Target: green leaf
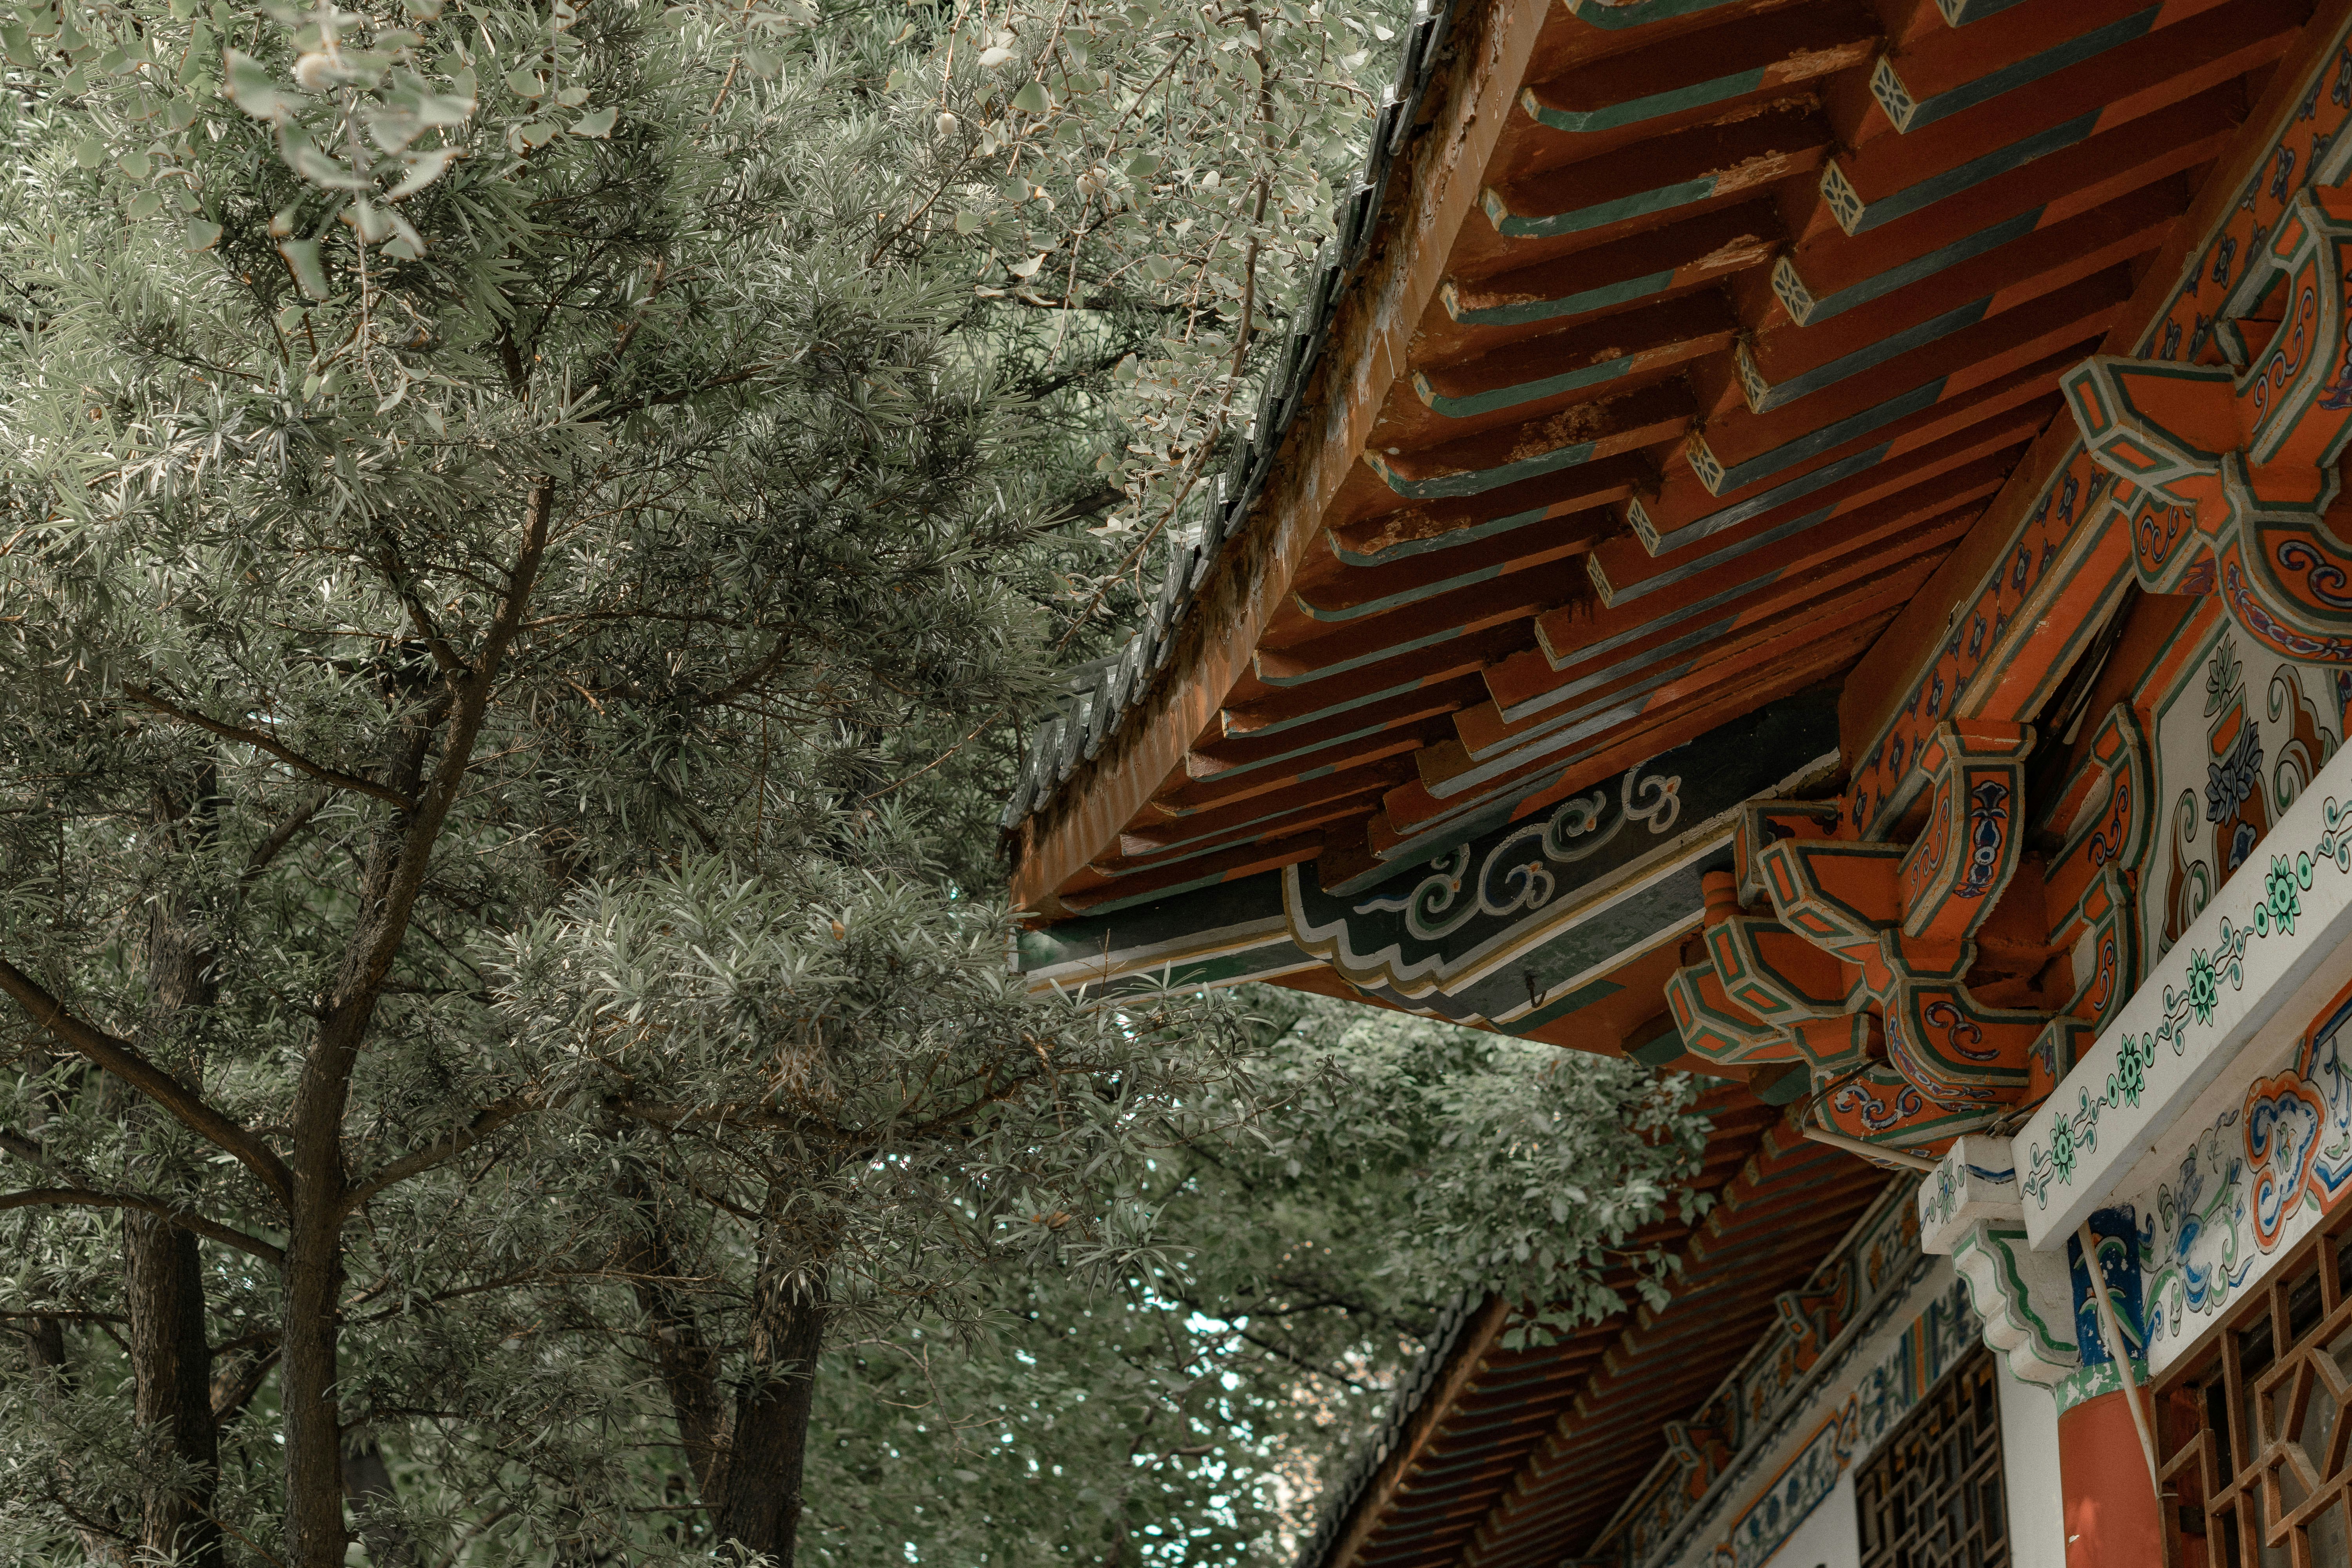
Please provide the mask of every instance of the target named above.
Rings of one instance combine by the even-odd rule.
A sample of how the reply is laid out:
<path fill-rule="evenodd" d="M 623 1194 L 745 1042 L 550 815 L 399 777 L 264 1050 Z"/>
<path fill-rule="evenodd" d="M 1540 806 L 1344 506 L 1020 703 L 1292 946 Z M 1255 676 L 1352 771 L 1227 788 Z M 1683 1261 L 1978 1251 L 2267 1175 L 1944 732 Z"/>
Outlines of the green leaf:
<path fill-rule="evenodd" d="M 220 225 L 200 219 L 192 219 L 187 226 L 184 241 L 184 248 L 193 252 L 210 250 L 218 243 L 224 232 Z"/>
<path fill-rule="evenodd" d="M 280 242 L 277 248 L 289 266 L 296 281 L 304 292 L 315 299 L 325 299 L 331 292 L 321 263 L 319 241 L 288 239 Z"/>
<path fill-rule="evenodd" d="M 162 207 L 163 199 L 161 194 L 152 191 L 142 193 L 133 198 L 128 207 L 128 216 L 134 221 L 142 220 L 154 215 Z"/>
<path fill-rule="evenodd" d="M 614 106 L 607 106 L 580 117 L 570 129 L 572 135 L 588 138 L 607 138 L 615 123 L 618 110 Z"/>
<path fill-rule="evenodd" d="M 1033 114 L 1044 114 L 1051 109 L 1051 98 L 1043 83 L 1033 80 L 1023 87 L 1011 100 L 1013 108 Z"/>
<path fill-rule="evenodd" d="M 545 79 L 528 70 L 517 69 L 508 73 L 504 80 L 509 89 L 526 100 L 535 100 L 546 94 L 548 85 Z"/>
<path fill-rule="evenodd" d="M 324 189 L 359 191 L 373 187 L 367 174 L 330 155 L 314 144 L 297 124 L 282 127 L 278 140 L 282 160 L 301 178 Z"/>
<path fill-rule="evenodd" d="M 104 139 L 93 133 L 84 138 L 77 146 L 75 155 L 78 165 L 88 170 L 95 170 L 107 160 L 108 147 Z"/>
<path fill-rule="evenodd" d="M 283 88 L 257 59 L 231 48 L 225 54 L 226 74 L 224 88 L 233 102 L 251 116 L 276 123 L 282 122 L 299 108 L 304 96 Z"/>
<path fill-rule="evenodd" d="M 450 146 L 418 153 L 408 154 L 404 161 L 405 174 L 385 194 L 386 200 L 397 202 L 421 191 L 441 176 L 449 164 L 463 154 L 463 148 Z"/>

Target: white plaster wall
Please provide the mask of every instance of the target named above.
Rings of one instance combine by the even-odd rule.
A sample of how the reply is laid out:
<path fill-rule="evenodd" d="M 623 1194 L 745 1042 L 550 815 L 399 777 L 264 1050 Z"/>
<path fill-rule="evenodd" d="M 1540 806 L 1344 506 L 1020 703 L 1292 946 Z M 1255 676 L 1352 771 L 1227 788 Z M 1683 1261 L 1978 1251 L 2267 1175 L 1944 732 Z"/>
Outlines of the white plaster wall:
<path fill-rule="evenodd" d="M 1841 1477 L 1833 1490 L 1771 1558 L 1763 1568 L 1858 1568 L 1861 1554 L 1855 1472 L 1850 1468 Z"/>
<path fill-rule="evenodd" d="M 1998 1377 L 2006 1500 L 2009 1510 L 2012 1568 L 2065 1568 L 2063 1504 L 2059 1475 L 2056 1403 L 2050 1390 L 2016 1380 L 2003 1366 Z"/>

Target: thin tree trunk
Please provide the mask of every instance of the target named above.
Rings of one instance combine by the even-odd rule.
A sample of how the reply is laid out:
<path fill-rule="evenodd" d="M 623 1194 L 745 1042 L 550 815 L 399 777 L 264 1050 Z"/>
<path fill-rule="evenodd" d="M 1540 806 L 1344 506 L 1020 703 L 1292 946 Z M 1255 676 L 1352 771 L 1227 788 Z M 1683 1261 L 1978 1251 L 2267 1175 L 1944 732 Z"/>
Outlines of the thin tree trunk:
<path fill-rule="evenodd" d="M 816 1364 L 827 1316 L 823 1270 L 798 1260 L 763 1259 L 754 1293 L 750 1376 L 738 1398 L 727 1459 L 722 1497 L 713 1514 L 718 1537 L 764 1555 L 777 1568 L 792 1568 L 803 1504 L 803 1485 L 809 1423 L 814 1403 Z"/>
<path fill-rule="evenodd" d="M 130 1348 L 134 1378 L 134 1409 L 144 1445 L 141 1537 L 143 1552 L 198 1568 L 213 1568 L 223 1562 L 223 1534 L 211 1514 L 218 1471 L 217 1429 L 211 1408 L 212 1360 L 206 1337 L 202 1269 L 195 1237 L 152 1215 L 126 1210 L 123 1220 Z"/>
<path fill-rule="evenodd" d="M 358 1523 L 358 1533 L 373 1568 L 414 1568 L 418 1560 L 414 1538 L 398 1512 L 396 1490 L 381 1448 L 372 1430 L 362 1425 L 344 1436 L 343 1488 Z"/>
<path fill-rule="evenodd" d="M 687 1294 L 652 1193 L 634 1161 L 624 1158 L 618 1184 L 624 1201 L 635 1211 L 636 1224 L 625 1229 L 618 1262 L 646 1320 L 648 1344 L 670 1400 L 679 1443 L 685 1451 L 700 1497 L 711 1500 L 723 1491 L 728 1437 L 719 1384 L 721 1368 L 719 1352 L 707 1342 Z"/>
<path fill-rule="evenodd" d="M 339 1223 L 329 1202 L 319 1200 L 316 1186 L 307 1180 L 297 1190 L 297 1210 L 286 1247 L 280 1373 L 281 1413 L 287 1479 L 286 1532 L 291 1568 L 342 1568 L 348 1541 L 343 1506 L 341 1422 L 335 1397 L 339 1296 L 341 1281 Z"/>
<path fill-rule="evenodd" d="M 222 1531 L 213 1516 L 218 1473 L 218 1436 L 211 1401 L 212 1360 L 207 1334 L 202 1258 L 195 1236 L 152 1214 L 126 1210 L 123 1226 L 128 1342 L 134 1379 L 134 1410 L 143 1446 L 141 1542 L 143 1553 L 200 1568 L 213 1568 L 224 1561 Z M 194 1081 L 202 1074 L 198 1031 L 216 993 L 214 946 L 168 888 L 152 900 L 145 961 L 149 1006 L 141 1026 L 141 1043 L 150 1055 Z M 183 853 L 208 848 L 215 833 L 216 774 L 205 765 L 190 776 L 185 804 L 159 795 L 153 815 L 160 835 Z M 152 1109 L 142 1101 L 129 1108 L 133 1122 L 150 1121 Z M 168 1172 L 157 1185 L 184 1185 Z"/>
<path fill-rule="evenodd" d="M 61 1324 L 56 1318 L 37 1318 L 27 1336 L 31 1379 L 36 1401 L 46 1411 L 54 1413 L 71 1391 L 73 1378 Z M 121 1541 L 85 1523 L 76 1526 L 87 1563 L 105 1568 L 121 1568 L 127 1559 Z M 71 1474 L 62 1464 L 57 1479 L 61 1486 L 70 1485 Z"/>
<path fill-rule="evenodd" d="M 553 480 L 541 476 L 527 491 L 516 563 L 477 658 L 445 675 L 441 691 L 403 718 L 388 739 L 382 783 L 411 803 L 378 820 L 358 890 L 355 929 L 320 1011 L 318 1033 L 299 1073 L 289 1122 L 291 1194 L 283 1271 L 280 1385 L 286 1470 L 285 1524 L 288 1568 L 342 1568 L 349 1542 L 343 1510 L 341 1433 L 335 1392 L 342 1279 L 341 1231 L 352 1190 L 341 1142 L 352 1077 L 405 936 L 435 847 L 461 790 L 507 653 L 522 626 L 552 521 Z M 437 738 L 441 756 L 428 777 L 425 769 Z"/>

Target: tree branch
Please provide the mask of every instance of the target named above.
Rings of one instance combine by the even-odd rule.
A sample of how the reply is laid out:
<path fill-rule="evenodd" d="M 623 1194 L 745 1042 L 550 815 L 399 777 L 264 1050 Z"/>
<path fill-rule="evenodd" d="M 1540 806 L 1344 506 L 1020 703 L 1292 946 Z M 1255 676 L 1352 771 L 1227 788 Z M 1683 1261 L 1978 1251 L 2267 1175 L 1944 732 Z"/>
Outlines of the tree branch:
<path fill-rule="evenodd" d="M 0 988 L 42 1026 L 81 1057 L 155 1100 L 185 1126 L 244 1163 L 280 1204 L 290 1204 L 293 1179 L 286 1164 L 261 1138 L 209 1104 L 199 1090 L 148 1059 L 128 1042 L 97 1028 L 71 1014 L 33 979 L 0 957 Z"/>
<path fill-rule="evenodd" d="M 220 721 L 176 705 L 148 689 L 123 682 L 120 689 L 127 696 L 163 713 L 223 737 L 253 746 L 302 773 L 331 785 L 372 796 L 404 809 L 413 809 L 415 803 L 398 792 L 367 779 L 321 765 L 286 747 L 263 731 Z"/>
<path fill-rule="evenodd" d="M 23 1207 L 53 1206 L 139 1210 L 157 1215 L 191 1233 L 241 1250 L 277 1266 L 284 1263 L 283 1250 L 260 1238 L 194 1215 L 165 1200 L 143 1194 L 103 1192 L 79 1188 L 47 1188 L 0 1194 L 0 1211 Z"/>
<path fill-rule="evenodd" d="M 466 1125 L 403 1157 L 393 1161 L 349 1189 L 343 1199 L 342 1213 L 352 1213 L 378 1193 L 459 1155 L 478 1144 L 496 1130 L 539 1108 L 540 1102 L 522 1095 L 500 1100 L 478 1110 Z"/>
<path fill-rule="evenodd" d="M 331 797 L 331 790 L 322 787 L 312 792 L 300 802 L 288 818 L 270 833 L 253 851 L 240 875 L 240 882 L 248 882 L 260 874 L 268 865 L 316 816 Z"/>

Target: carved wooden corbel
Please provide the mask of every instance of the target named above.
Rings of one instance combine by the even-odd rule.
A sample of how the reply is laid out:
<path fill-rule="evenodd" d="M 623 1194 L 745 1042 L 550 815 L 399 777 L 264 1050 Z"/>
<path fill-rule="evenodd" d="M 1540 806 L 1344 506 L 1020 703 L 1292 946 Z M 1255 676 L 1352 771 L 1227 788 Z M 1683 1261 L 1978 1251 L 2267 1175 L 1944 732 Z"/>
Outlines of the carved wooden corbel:
<path fill-rule="evenodd" d="M 2339 494 L 2337 462 L 2352 435 L 2352 336 L 2347 336 L 2352 189 L 2309 188 L 2296 197 L 2221 310 L 2215 336 L 2229 363 L 2213 367 L 2100 355 L 2063 376 L 2062 387 L 2093 459 L 2122 480 L 2108 499 L 2129 527 L 2137 577 L 2149 592 L 2185 592 L 2203 584 L 2218 591 L 2245 635 L 2289 658 L 2352 663 L 2352 516 Z"/>
<path fill-rule="evenodd" d="M 1669 1005 L 1693 1053 L 1733 1066 L 1785 1060 L 1807 1065 L 1822 1097 L 1811 1111 L 1836 1131 L 1895 1147 L 1936 1146 L 2027 1098 L 2034 1084 L 2034 1051 L 2053 1022 L 2036 987 L 2051 953 L 2040 860 L 2023 849 L 2024 766 L 2035 739 L 2030 726 L 1979 721 L 1945 722 L 1920 751 L 1927 783 L 1915 837 L 1904 844 L 1837 837 L 1834 810 L 1814 803 L 1757 802 L 1743 810 L 1734 834 L 1738 872 L 1708 878 L 1704 963 L 1681 969 L 1668 986 Z"/>

